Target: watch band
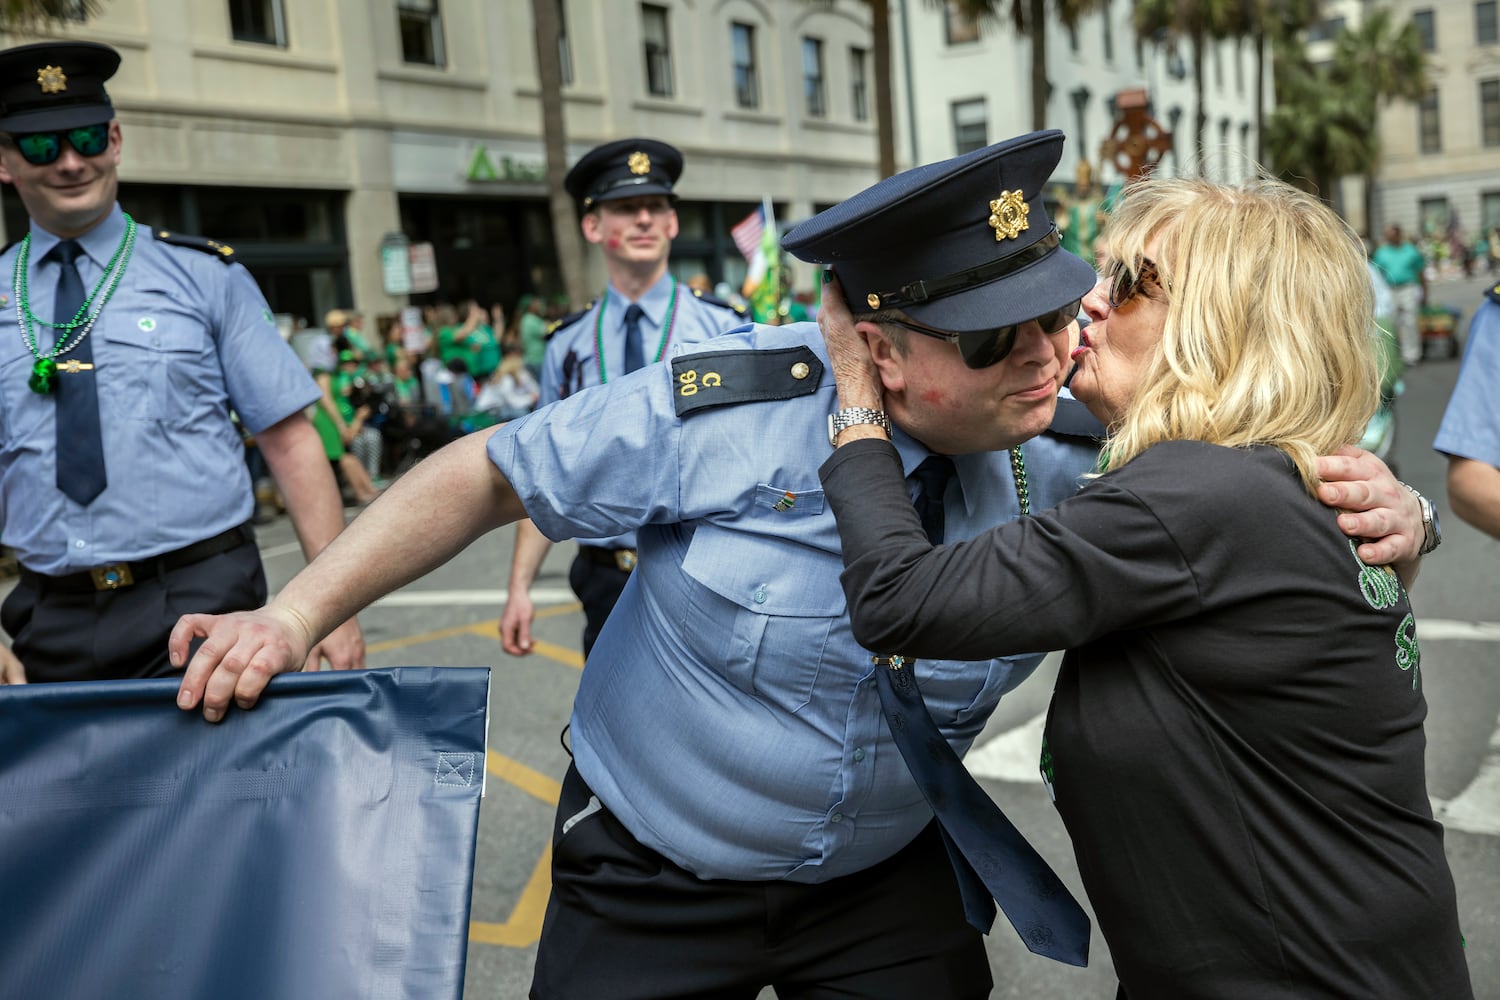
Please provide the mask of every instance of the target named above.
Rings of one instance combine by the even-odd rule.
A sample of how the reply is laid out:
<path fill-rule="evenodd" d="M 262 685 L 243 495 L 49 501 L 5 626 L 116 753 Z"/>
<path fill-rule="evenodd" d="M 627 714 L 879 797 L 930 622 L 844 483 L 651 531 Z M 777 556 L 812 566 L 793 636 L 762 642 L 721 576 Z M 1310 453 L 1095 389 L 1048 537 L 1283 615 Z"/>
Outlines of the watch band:
<path fill-rule="evenodd" d="M 892 424 L 884 411 L 865 407 L 849 407 L 837 411 L 828 416 L 829 443 L 836 446 L 838 434 L 849 427 L 865 424 L 875 425 L 883 429 L 888 437 L 892 437 Z"/>
<path fill-rule="evenodd" d="M 1417 499 L 1421 513 L 1424 535 L 1423 542 L 1419 550 L 1419 554 L 1426 555 L 1432 552 L 1441 544 L 1442 536 L 1437 514 L 1430 501 L 1413 487 L 1406 483 L 1398 480 L 1398 483 Z"/>

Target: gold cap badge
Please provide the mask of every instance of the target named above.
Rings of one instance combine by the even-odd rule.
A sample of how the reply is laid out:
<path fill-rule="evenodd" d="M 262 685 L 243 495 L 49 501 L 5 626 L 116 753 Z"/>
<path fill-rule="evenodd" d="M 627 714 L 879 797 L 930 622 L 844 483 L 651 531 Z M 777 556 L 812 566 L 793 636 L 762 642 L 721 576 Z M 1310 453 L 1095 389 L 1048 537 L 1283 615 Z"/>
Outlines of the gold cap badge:
<path fill-rule="evenodd" d="M 879 294 L 875 293 L 870 293 L 867 297 L 867 302 L 871 309 L 879 309 L 881 304 L 881 298 Z"/>
<path fill-rule="evenodd" d="M 67 79 L 62 69 L 58 67 L 49 65 L 39 69 L 37 73 L 37 82 L 44 94 L 58 93 L 66 91 Z"/>
<path fill-rule="evenodd" d="M 648 154 L 642 151 L 637 151 L 630 154 L 627 161 L 627 165 L 632 174 L 639 175 L 644 175 L 650 172 L 651 164 Z"/>
<path fill-rule="evenodd" d="M 996 242 L 1015 238 L 1023 231 L 1029 228 L 1029 207 L 1021 190 L 1001 191 L 1000 198 L 990 201 L 989 205 L 991 213 L 988 219 L 988 225 L 994 229 Z"/>

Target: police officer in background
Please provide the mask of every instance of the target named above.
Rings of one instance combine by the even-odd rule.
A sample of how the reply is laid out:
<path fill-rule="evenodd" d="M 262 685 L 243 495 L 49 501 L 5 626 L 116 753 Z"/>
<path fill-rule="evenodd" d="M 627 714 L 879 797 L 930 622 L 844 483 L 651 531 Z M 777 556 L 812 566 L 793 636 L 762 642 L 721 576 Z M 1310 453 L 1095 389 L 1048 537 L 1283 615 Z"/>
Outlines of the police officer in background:
<path fill-rule="evenodd" d="M 1500 411 L 1495 402 L 1500 393 L 1500 282 L 1492 286 L 1476 311 L 1466 339 L 1462 366 L 1433 446 L 1448 459 L 1447 487 L 1450 506 L 1461 519 L 1500 540 Z M 1428 507 L 1423 514 L 1429 517 L 1433 546 L 1437 544 L 1437 517 Z"/>
<path fill-rule="evenodd" d="M 122 134 L 104 86 L 121 61 L 114 48 L 88 42 L 46 42 L 0 51 L 0 180 L 13 184 L 31 219 L 28 233 L 0 257 L 0 269 L 11 286 L 0 290 L 0 529 L 21 564 L 20 580 L 0 610 L 12 647 L 0 647 L 0 681 L 9 683 L 160 676 L 173 672 L 166 639 L 181 613 L 258 607 L 268 592 L 250 522 L 255 507 L 240 434 L 230 419 L 231 408 L 253 435 L 279 485 L 307 558 L 315 556 L 344 526 L 339 495 L 317 434 L 301 412 L 320 392 L 286 343 L 253 279 L 221 243 L 141 227 L 116 205 Z M 352 618 L 309 653 L 309 667 L 325 656 L 337 669 L 363 666 L 363 636 Z"/>
<path fill-rule="evenodd" d="M 843 428 L 879 422 L 893 435 L 907 468 L 921 470 L 935 453 L 953 456 L 946 537 L 964 538 L 1070 495 L 1098 457 L 1092 439 L 1050 434 L 1079 300 L 1097 280 L 1092 268 L 1059 247 L 1042 196 L 1062 151 L 1062 133 L 1042 131 L 892 177 L 792 230 L 783 245 L 806 260 L 837 263 L 849 296 L 912 330 L 885 354 L 890 413 L 841 407 L 816 325 L 755 326 L 673 351 L 668 360 L 453 444 L 414 468 L 260 613 L 186 617 L 172 637 L 175 650 L 209 635 L 184 677 L 178 705 L 220 720 L 231 699 L 246 705 L 331 622 L 442 563 L 483 532 L 529 514 L 553 538 L 638 530 L 643 556 L 584 668 L 572 718 L 573 765 L 562 782 L 552 850 L 552 883 L 531 998 L 752 997 L 769 984 L 783 997 L 967 1000 L 988 995 L 992 979 L 978 915 L 968 915 L 945 842 L 884 717 L 870 653 L 855 642 L 840 585 L 840 538 L 817 475 Z M 979 734 L 1001 697 L 1035 669 L 1040 653 L 980 662 L 920 661 L 921 693 L 941 735 L 961 755 Z M 1405 529 L 1379 552 L 1414 556 L 1415 503 L 1375 459 L 1322 470 L 1329 479 L 1370 472 L 1378 482 L 1336 484 L 1392 507 L 1348 518 L 1371 537 Z M 986 868 L 1025 894 L 1031 878 L 1000 863 Z"/>
<path fill-rule="evenodd" d="M 603 250 L 609 283 L 602 297 L 583 311 L 559 321 L 551 331 L 544 359 L 539 407 L 655 362 L 673 345 L 696 343 L 747 323 L 744 312 L 687 285 L 668 273 L 669 247 L 679 232 L 673 187 L 682 173 L 683 159 L 678 149 L 657 140 L 632 138 L 601 145 L 583 156 L 566 175 L 565 186 L 580 206 L 583 237 Z M 586 618 L 582 649 L 587 656 L 636 563 L 635 532 L 625 532 L 607 537 L 578 539 L 579 551 L 569 571 L 570 586 L 581 601 Z M 499 628 L 504 647 L 512 656 L 530 653 L 534 608 L 529 591 L 552 543 L 527 519 L 518 524 L 506 606 Z"/>

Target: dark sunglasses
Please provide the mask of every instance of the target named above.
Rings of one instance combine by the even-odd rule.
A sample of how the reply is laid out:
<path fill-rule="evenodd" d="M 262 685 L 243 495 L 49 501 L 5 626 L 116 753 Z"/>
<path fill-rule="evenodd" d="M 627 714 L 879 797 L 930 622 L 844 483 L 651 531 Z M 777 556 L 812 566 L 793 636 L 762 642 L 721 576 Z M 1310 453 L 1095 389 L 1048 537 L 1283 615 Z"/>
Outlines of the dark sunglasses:
<path fill-rule="evenodd" d="M 12 136 L 14 144 L 28 163 L 38 166 L 51 164 L 60 157 L 65 139 L 81 156 L 89 157 L 97 156 L 105 151 L 109 143 L 109 123 L 103 123 L 60 131 L 32 133 Z"/>
<path fill-rule="evenodd" d="M 1020 323 L 984 330 L 954 333 L 923 326 L 906 320 L 892 318 L 890 322 L 921 334 L 955 343 L 966 366 L 972 369 L 983 369 L 1002 361 L 1012 351 L 1019 328 L 1031 322 L 1037 323 L 1045 333 L 1052 334 L 1062 331 L 1077 317 L 1081 306 L 1081 299 L 1070 302 L 1057 309 Z"/>
<path fill-rule="evenodd" d="M 1159 274 L 1156 264 L 1151 259 L 1142 257 L 1139 263 L 1133 270 L 1122 262 L 1116 262 L 1112 265 L 1109 282 L 1110 288 L 1108 299 L 1111 309 L 1117 309 L 1141 292 L 1144 285 L 1149 282 L 1159 284 Z"/>

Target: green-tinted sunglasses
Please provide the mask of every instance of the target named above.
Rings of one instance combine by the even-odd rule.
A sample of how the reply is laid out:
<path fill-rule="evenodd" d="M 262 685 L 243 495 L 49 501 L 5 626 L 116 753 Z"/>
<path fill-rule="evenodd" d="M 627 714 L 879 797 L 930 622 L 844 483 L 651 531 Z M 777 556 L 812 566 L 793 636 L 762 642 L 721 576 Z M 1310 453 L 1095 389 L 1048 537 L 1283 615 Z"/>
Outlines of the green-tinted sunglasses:
<path fill-rule="evenodd" d="M 32 165 L 41 166 L 53 163 L 61 156 L 64 139 L 83 157 L 92 157 L 103 153 L 109 145 L 109 123 L 102 123 L 60 131 L 31 133 L 13 136 L 14 143 L 25 160 Z"/>

